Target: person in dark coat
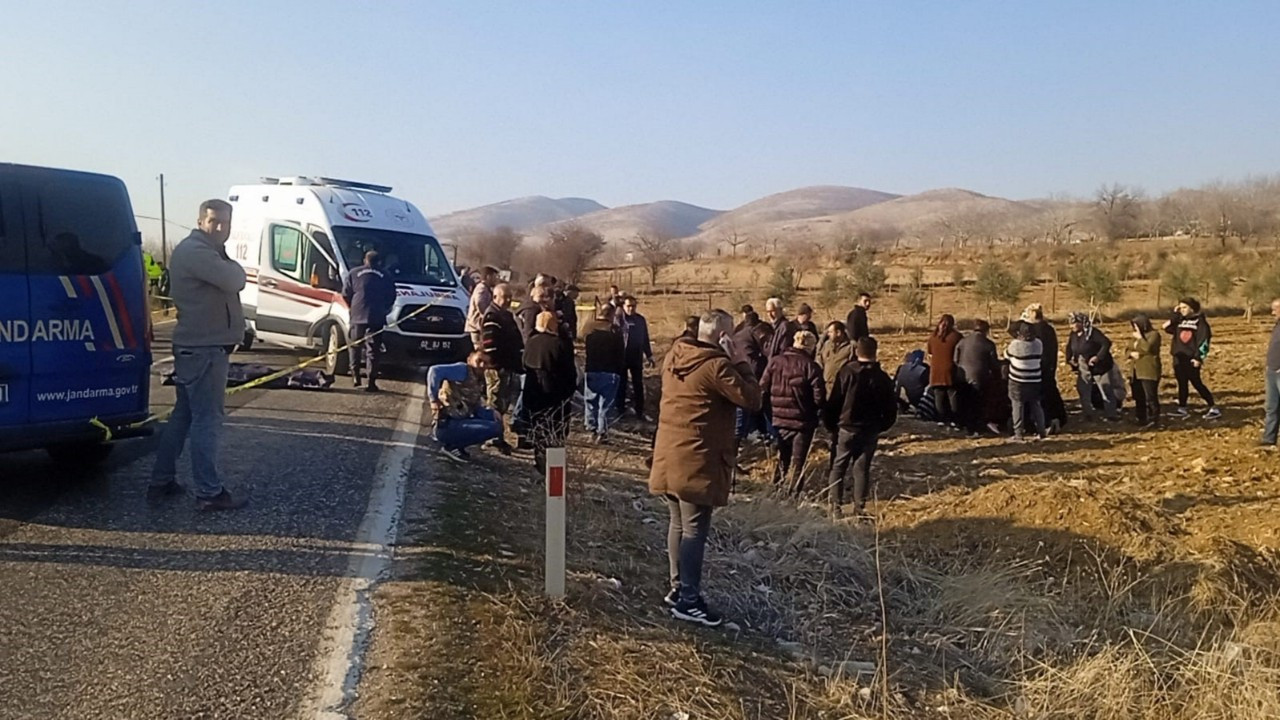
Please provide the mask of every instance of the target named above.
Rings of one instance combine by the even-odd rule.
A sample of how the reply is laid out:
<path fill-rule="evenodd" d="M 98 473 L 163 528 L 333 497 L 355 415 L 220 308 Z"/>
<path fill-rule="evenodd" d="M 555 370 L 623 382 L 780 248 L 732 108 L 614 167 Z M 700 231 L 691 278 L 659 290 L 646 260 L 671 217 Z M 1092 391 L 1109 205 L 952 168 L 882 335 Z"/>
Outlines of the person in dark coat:
<path fill-rule="evenodd" d="M 536 466 L 541 473 L 545 468 L 545 456 L 547 447 L 563 447 L 567 433 L 569 403 L 577 388 L 577 371 L 574 362 L 572 345 L 559 333 L 557 314 L 548 310 L 539 314 L 535 321 L 535 331 L 526 344 L 523 358 L 526 377 L 524 396 L 524 408 L 529 417 L 529 433 L 533 440 Z"/>
<path fill-rule="evenodd" d="M 1100 330 L 1093 327 L 1089 315 L 1084 312 L 1073 312 L 1070 317 L 1072 327 L 1066 351 L 1066 361 L 1077 373 L 1077 388 L 1080 398 L 1081 409 L 1086 419 L 1090 419 L 1098 412 L 1093 401 L 1093 390 L 1096 385 L 1102 399 L 1104 416 L 1106 420 L 1119 420 L 1116 395 L 1111 383 L 1111 371 L 1115 364 L 1112 352 L 1112 341 Z"/>
<path fill-rule="evenodd" d="M 645 400 L 644 373 L 645 367 L 654 367 L 654 362 L 650 334 L 646 318 L 637 311 L 638 301 L 634 296 L 627 296 L 623 301 L 622 332 L 625 349 L 625 365 L 623 379 L 617 394 L 617 411 L 619 415 L 625 414 L 627 405 L 626 401 L 628 378 L 631 386 L 634 411 L 638 419 L 645 421 Z"/>
<path fill-rule="evenodd" d="M 890 429 L 896 422 L 898 406 L 894 393 L 894 383 L 880 367 L 877 358 L 878 344 L 874 337 L 863 337 L 857 344 L 855 360 L 846 364 L 839 374 L 835 387 L 831 389 L 824 414 L 824 424 L 837 438 L 829 481 L 829 499 L 832 517 L 841 516 L 845 493 L 845 476 L 852 464 L 854 479 L 854 514 L 861 516 L 872 488 L 871 464 L 877 449 L 880 435 Z"/>
<path fill-rule="evenodd" d="M 772 335 L 771 327 L 766 323 L 762 322 L 758 315 L 747 304 L 743 320 L 737 326 L 732 335 L 733 342 L 750 364 L 754 377 L 761 378 L 767 366 L 768 358 L 765 353 L 765 348 Z M 748 411 L 739 407 L 736 416 L 736 438 L 740 441 L 753 433 L 759 433 L 766 436 L 770 434 L 763 410 Z"/>
<path fill-rule="evenodd" d="M 917 349 L 906 353 L 902 362 L 896 370 L 894 376 L 895 392 L 901 412 L 917 412 L 922 403 L 928 398 L 930 408 L 934 407 L 931 400 L 931 395 L 928 391 L 928 385 L 930 369 L 925 360 L 925 351 Z M 932 419 L 936 417 L 936 411 L 931 411 L 928 417 L 922 417 L 922 419 Z"/>
<path fill-rule="evenodd" d="M 1212 331 L 1197 299 L 1188 297 L 1179 301 L 1172 318 L 1164 323 L 1163 328 L 1172 336 L 1171 347 L 1172 364 L 1178 389 L 1178 406 L 1173 415 L 1184 419 L 1190 415 L 1187 406 L 1189 395 L 1189 385 L 1194 387 L 1206 404 L 1205 419 L 1215 419 L 1221 416 L 1221 411 L 1216 407 L 1214 396 L 1202 380 L 1202 369 L 1209 353 L 1212 336 Z"/>
<path fill-rule="evenodd" d="M 764 347 L 766 359 L 778 355 L 791 346 L 797 328 L 794 322 L 786 317 L 782 301 L 777 298 L 769 298 L 766 302 L 766 310 L 773 335 Z"/>
<path fill-rule="evenodd" d="M 499 283 L 493 289 L 491 302 L 482 319 L 482 349 L 489 358 L 492 368 L 486 371 L 486 388 L 488 404 L 505 423 L 507 415 L 512 412 L 523 382 L 523 361 L 524 341 L 514 316 L 509 309 L 512 291 L 508 283 Z M 504 437 L 499 437 L 492 445 L 505 454 L 510 454 L 511 447 Z"/>
<path fill-rule="evenodd" d="M 561 320 L 572 341 L 578 340 L 579 324 L 576 304 L 580 294 L 580 289 L 575 285 L 568 285 L 560 296 L 557 309 Z"/>
<path fill-rule="evenodd" d="M 364 264 L 348 274 L 343 295 L 349 307 L 349 358 L 354 386 L 359 387 L 361 383 L 360 360 L 363 352 L 368 380 L 366 392 L 379 392 L 376 382 L 379 374 L 382 344 L 377 334 L 385 327 L 387 315 L 392 311 L 396 298 L 395 282 L 382 271 L 382 262 L 377 251 L 369 250 L 364 257 Z M 374 336 L 364 342 L 357 342 L 370 335 Z"/>
<path fill-rule="evenodd" d="M 846 318 L 846 331 L 851 342 L 855 344 L 860 338 L 870 336 L 868 312 L 872 304 L 872 297 L 869 293 L 863 292 L 859 296 L 855 305 Z"/>
<path fill-rule="evenodd" d="M 609 426 L 618 389 L 625 367 L 625 350 L 621 332 L 612 322 L 612 309 L 607 304 L 597 309 L 595 319 L 585 328 L 585 358 L 584 417 L 587 431 L 591 433 L 594 441 L 601 444 L 607 444 Z"/>
<path fill-rule="evenodd" d="M 826 388 L 822 370 L 812 358 L 818 340 L 813 333 L 803 330 L 795 333 L 793 346 L 770 360 L 760 382 L 763 394 L 768 394 L 773 412 L 773 424 L 777 435 L 779 460 L 774 477 L 775 488 L 787 488 L 789 495 L 799 496 L 803 492 L 804 480 L 803 470 L 826 399 Z M 787 475 L 794 468 L 794 475 Z"/>
<path fill-rule="evenodd" d="M 996 386 L 995 380 L 1000 370 L 1000 362 L 997 347 L 989 337 L 990 325 L 986 320 L 976 320 L 974 331 L 965 336 L 956 346 L 955 357 L 958 385 L 963 395 L 961 406 L 965 408 L 965 427 L 971 434 L 980 434 L 992 420 L 988 411 L 992 404 L 990 397 Z"/>
<path fill-rule="evenodd" d="M 796 331 L 807 331 L 813 334 L 818 339 L 821 335 L 812 319 L 813 315 L 813 309 L 807 304 L 802 303 L 797 310 L 794 326 Z"/>
<path fill-rule="evenodd" d="M 526 344 L 536 330 L 536 320 L 538 315 L 545 311 L 553 310 L 551 299 L 551 291 L 541 286 L 536 286 L 529 290 L 528 300 L 523 303 L 515 314 L 522 338 Z"/>

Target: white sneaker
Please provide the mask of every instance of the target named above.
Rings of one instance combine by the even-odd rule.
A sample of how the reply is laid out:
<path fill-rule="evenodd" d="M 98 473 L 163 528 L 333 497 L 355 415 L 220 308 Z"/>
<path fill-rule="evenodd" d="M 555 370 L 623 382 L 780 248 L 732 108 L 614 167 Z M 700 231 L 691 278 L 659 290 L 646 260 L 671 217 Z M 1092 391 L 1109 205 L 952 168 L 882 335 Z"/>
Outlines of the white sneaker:
<path fill-rule="evenodd" d="M 1216 406 L 1210 408 L 1204 413 L 1203 418 L 1207 420 L 1211 420 L 1215 419 L 1220 418 L 1222 414 L 1220 409 Z"/>
<path fill-rule="evenodd" d="M 1190 413 L 1188 409 L 1184 406 L 1180 406 L 1171 412 L 1171 414 L 1174 418 L 1185 419 L 1189 417 Z"/>

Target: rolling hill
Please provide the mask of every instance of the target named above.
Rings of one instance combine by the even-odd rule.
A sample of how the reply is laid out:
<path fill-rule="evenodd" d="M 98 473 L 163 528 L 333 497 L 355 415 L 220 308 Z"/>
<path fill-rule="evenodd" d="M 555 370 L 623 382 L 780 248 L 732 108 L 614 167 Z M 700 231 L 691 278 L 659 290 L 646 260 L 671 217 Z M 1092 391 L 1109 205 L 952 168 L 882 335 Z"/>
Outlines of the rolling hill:
<path fill-rule="evenodd" d="M 593 200 L 582 198 L 562 198 L 556 199 L 543 196 L 530 196 L 482 206 L 430 218 L 433 228 L 440 237 L 453 237 L 463 232 L 479 230 L 488 231 L 503 226 L 508 226 L 520 232 L 531 233 L 548 224 L 566 220 L 607 209 L 604 205 Z"/>
<path fill-rule="evenodd" d="M 732 228 L 744 232 L 759 226 L 791 220 L 826 216 L 849 212 L 895 199 L 899 195 L 861 188 L 840 186 L 810 186 L 766 196 L 719 215 L 702 226 L 703 232 L 714 232 Z"/>
<path fill-rule="evenodd" d="M 722 214 L 723 212 L 676 201 L 661 201 L 650 203 L 624 206 L 602 210 L 574 218 L 573 221 L 596 231 L 608 241 L 633 239 L 639 232 L 657 232 L 676 238 L 694 235 L 699 231 L 699 226 Z"/>

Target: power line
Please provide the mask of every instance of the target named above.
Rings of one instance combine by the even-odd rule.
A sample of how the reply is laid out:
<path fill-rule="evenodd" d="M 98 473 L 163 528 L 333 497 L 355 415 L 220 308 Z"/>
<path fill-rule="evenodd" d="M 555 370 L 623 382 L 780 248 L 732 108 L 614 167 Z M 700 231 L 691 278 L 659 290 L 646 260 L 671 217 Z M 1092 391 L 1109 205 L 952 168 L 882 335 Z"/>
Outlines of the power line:
<path fill-rule="evenodd" d="M 167 224 L 174 225 L 180 228 L 190 231 L 193 228 L 181 224 L 171 220 L 162 220 L 158 217 L 135 214 L 134 217 L 140 219 L 144 219 L 163 222 Z"/>

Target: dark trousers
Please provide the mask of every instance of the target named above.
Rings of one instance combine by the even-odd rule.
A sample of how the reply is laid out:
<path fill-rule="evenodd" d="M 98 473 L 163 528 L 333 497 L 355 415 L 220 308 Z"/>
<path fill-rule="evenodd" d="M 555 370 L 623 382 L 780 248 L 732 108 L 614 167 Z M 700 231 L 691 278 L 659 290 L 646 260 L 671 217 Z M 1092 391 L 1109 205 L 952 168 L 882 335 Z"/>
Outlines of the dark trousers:
<path fill-rule="evenodd" d="M 1130 385 L 1135 406 L 1137 423 L 1144 425 L 1150 422 L 1158 422 L 1159 418 L 1160 408 L 1158 397 L 1158 380 L 1141 380 L 1131 376 Z"/>
<path fill-rule="evenodd" d="M 1040 437 L 1044 437 L 1046 427 L 1043 407 L 1041 403 L 1041 385 L 1037 383 L 1022 383 L 1010 381 L 1009 386 L 1009 394 L 1012 410 L 1012 423 L 1014 436 L 1021 439 L 1027 430 L 1026 423 L 1030 421 L 1030 430 Z"/>
<path fill-rule="evenodd" d="M 370 382 L 377 380 L 382 348 L 380 336 L 376 336 L 363 343 L 353 344 L 349 349 L 349 356 L 351 371 L 354 377 L 360 377 L 361 356 L 363 355 L 365 374 Z M 354 343 L 358 340 L 383 329 L 384 324 L 353 324 L 350 328 L 350 335 L 349 342 Z"/>
<path fill-rule="evenodd" d="M 960 424 L 962 419 L 958 388 L 951 386 L 933 386 L 932 390 L 940 421 L 949 424 Z"/>
<path fill-rule="evenodd" d="M 1047 423 L 1051 423 L 1056 420 L 1060 426 L 1065 425 L 1067 420 L 1067 412 L 1065 403 L 1057 384 L 1056 378 L 1052 373 L 1044 375 L 1041 385 L 1041 404 Z"/>
<path fill-rule="evenodd" d="M 1209 407 L 1213 407 L 1215 403 L 1213 395 L 1203 382 L 1201 375 L 1202 368 L 1192 364 L 1192 358 L 1174 354 L 1173 359 L 1174 372 L 1178 390 L 1178 403 L 1180 407 L 1187 407 L 1189 395 L 1189 385 L 1194 387 L 1199 395 Z"/>
<path fill-rule="evenodd" d="M 672 587 L 678 589 L 681 600 L 691 602 L 701 597 L 701 587 L 703 560 L 713 510 L 711 506 L 693 504 L 681 500 L 674 495 L 666 494 L 670 517 L 667 540 L 669 563 L 669 576 Z"/>
<path fill-rule="evenodd" d="M 626 401 L 628 377 L 631 385 L 636 415 L 643 415 L 645 398 L 644 379 L 644 357 L 631 358 L 627 357 L 618 391 L 616 407 L 619 415 L 624 414 L 626 409 Z"/>
<path fill-rule="evenodd" d="M 841 429 L 836 443 L 835 456 L 829 480 L 830 485 L 828 495 L 831 506 L 838 508 L 844 504 L 845 490 L 845 476 L 852 464 L 853 470 L 855 511 L 861 512 L 871 491 L 871 464 L 878 445 L 879 436 L 875 433 L 863 432 L 855 433 Z"/>
<path fill-rule="evenodd" d="M 789 493 L 799 496 L 803 489 L 804 479 L 803 470 L 814 438 L 814 430 L 777 429 L 779 458 L 774 480 L 775 485 L 784 485 L 787 481 L 789 470 L 794 469 L 794 480 L 789 487 Z"/>
<path fill-rule="evenodd" d="M 963 385 L 958 387 L 959 404 L 963 411 L 963 426 L 971 432 L 982 432 L 986 425 L 986 409 L 988 404 L 986 394 L 987 389 L 977 382 L 968 381 Z"/>

